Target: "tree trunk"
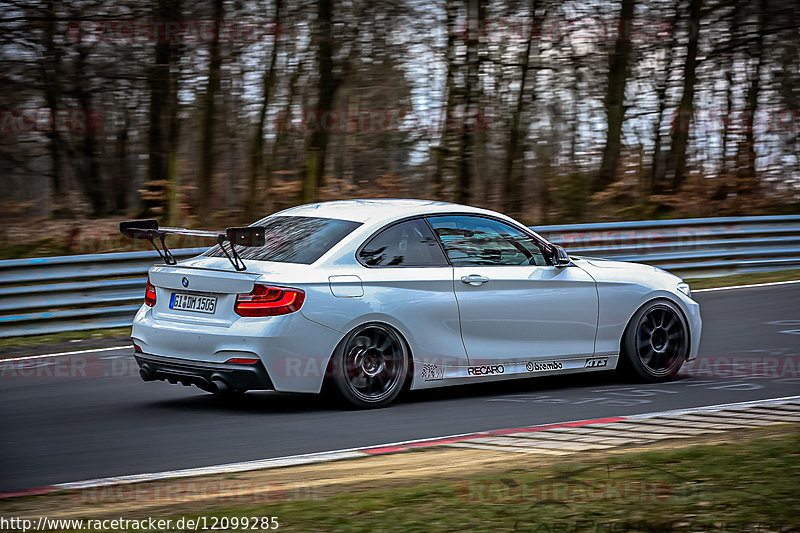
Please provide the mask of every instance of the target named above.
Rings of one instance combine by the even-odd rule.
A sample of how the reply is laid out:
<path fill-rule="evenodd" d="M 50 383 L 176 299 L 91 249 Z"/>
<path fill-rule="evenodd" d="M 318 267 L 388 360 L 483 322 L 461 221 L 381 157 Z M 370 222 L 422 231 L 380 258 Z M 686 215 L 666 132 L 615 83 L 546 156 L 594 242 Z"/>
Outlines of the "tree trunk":
<path fill-rule="evenodd" d="M 602 190 L 615 181 L 621 150 L 621 132 L 624 120 L 625 108 L 625 88 L 630 69 L 630 58 L 632 46 L 631 35 L 632 22 L 634 14 L 634 0 L 621 0 L 621 8 L 619 24 L 619 31 L 613 52 L 609 57 L 608 83 L 605 100 L 605 106 L 607 117 L 607 135 L 600 168 L 593 188 L 596 192 Z"/>
<path fill-rule="evenodd" d="M 662 134 L 661 127 L 667 107 L 667 95 L 672 69 L 672 64 L 677 41 L 676 32 L 673 30 L 673 36 L 667 47 L 664 63 L 664 74 L 656 90 L 658 102 L 658 108 L 654 131 L 654 146 L 649 181 L 646 185 L 643 194 L 648 197 L 663 190 L 662 186 L 666 172 L 665 161 L 662 146 Z M 674 16 L 671 22 L 671 27 L 675 29 L 680 19 L 679 7 L 676 6 Z"/>
<path fill-rule="evenodd" d="M 682 184 L 685 176 L 689 130 L 694 110 L 693 103 L 696 78 L 697 57 L 701 14 L 702 0 L 690 0 L 689 9 L 689 38 L 683 74 L 683 88 L 682 95 L 677 112 L 672 125 L 671 144 L 666 167 L 666 178 L 671 181 L 671 186 L 674 191 L 678 190 Z"/>
<path fill-rule="evenodd" d="M 248 193 L 245 205 L 245 213 L 247 220 L 257 216 L 256 210 L 260 207 L 265 193 L 259 183 L 264 173 L 264 131 L 267 113 L 272 95 L 272 90 L 274 86 L 277 72 L 276 67 L 278 56 L 278 46 L 279 40 L 276 34 L 272 47 L 269 65 L 264 73 L 262 81 L 263 100 L 260 107 L 258 124 L 251 143 L 250 164 L 250 169 L 248 185 Z M 275 12 L 273 22 L 280 28 L 282 0 L 275 0 Z"/>
<path fill-rule="evenodd" d="M 180 225 L 180 209 L 181 205 L 180 186 L 180 177 L 178 171 L 178 156 L 180 144 L 180 133 L 179 100 L 178 94 L 180 81 L 180 62 L 181 48 L 178 43 L 170 43 L 170 76 L 168 88 L 168 136 L 166 146 L 166 150 L 168 154 L 167 163 L 168 198 L 167 202 L 168 222 L 172 225 Z M 175 16 L 181 12 L 180 0 L 175 0 L 174 8 Z"/>
<path fill-rule="evenodd" d="M 55 114 L 61 100 L 61 88 L 59 76 L 61 68 L 61 56 L 59 48 L 55 45 L 56 25 L 55 3 L 51 0 L 46 5 L 47 18 L 44 31 L 45 55 L 41 68 L 41 72 L 46 103 L 49 110 Z M 48 144 L 48 151 L 50 155 L 52 170 L 51 174 L 52 186 L 51 211 L 62 213 L 69 210 L 69 206 L 65 206 L 61 201 L 61 197 L 64 187 L 63 181 L 62 156 L 64 149 L 62 145 L 63 140 L 56 128 L 52 128 L 47 134 Z"/>
<path fill-rule="evenodd" d="M 128 110 L 124 108 L 122 124 L 116 134 L 115 152 L 116 170 L 112 174 L 111 179 L 114 184 L 112 192 L 112 210 L 119 213 L 125 211 L 128 206 L 128 200 L 131 188 L 130 184 L 131 176 L 129 156 L 130 130 L 130 116 Z"/>
<path fill-rule="evenodd" d="M 220 87 L 221 54 L 220 50 L 219 27 L 224 17 L 224 0 L 214 0 L 214 8 L 215 34 L 209 46 L 209 66 L 207 84 L 203 102 L 201 153 L 201 166 L 199 176 L 199 205 L 198 214 L 201 223 L 207 222 L 211 214 L 213 187 L 213 175 L 215 159 L 215 120 L 216 110 L 215 99 Z"/>
<path fill-rule="evenodd" d="M 454 0 L 447 0 L 445 5 L 446 13 L 446 22 L 447 42 L 445 51 L 446 73 L 445 87 L 446 99 L 444 112 L 436 119 L 441 119 L 440 126 L 440 141 L 438 146 L 435 150 L 435 167 L 430 191 L 434 198 L 442 198 L 444 190 L 445 177 L 450 167 L 451 151 L 451 134 L 449 127 L 451 119 L 455 114 L 457 106 L 455 75 L 457 69 L 456 58 L 456 36 L 457 7 Z"/>
<path fill-rule="evenodd" d="M 736 184 L 737 197 L 756 192 L 758 188 L 758 182 L 756 172 L 755 131 L 755 115 L 758 109 L 758 101 L 760 89 L 760 78 L 762 69 L 763 55 L 764 18 L 767 10 L 766 0 L 760 0 L 758 7 L 756 37 L 749 56 L 755 61 L 754 71 L 751 77 L 749 86 L 746 93 L 745 102 L 746 107 L 744 111 L 745 121 L 744 142 L 739 147 L 738 164 Z"/>
<path fill-rule="evenodd" d="M 476 93 L 480 65 L 479 48 L 479 39 L 468 31 L 468 36 L 466 62 L 466 78 L 464 90 L 463 116 L 460 122 L 461 133 L 459 140 L 458 162 L 456 171 L 455 194 L 455 202 L 468 205 L 471 201 L 473 181 L 472 168 L 474 163 L 475 133 L 473 124 L 478 125 L 478 111 Z M 484 21 L 485 0 L 471 0 L 468 5 L 468 23 L 473 20 L 479 24 Z"/>
<path fill-rule="evenodd" d="M 278 164 L 280 149 L 285 143 L 288 133 L 288 123 L 285 127 L 278 127 L 266 170 L 266 181 L 265 188 L 269 191 L 273 183 L 273 177 L 275 169 Z M 297 92 L 297 83 L 303 71 L 302 63 L 298 62 L 298 66 L 292 75 L 289 82 L 289 92 L 283 112 L 288 121 L 293 107 Z M 272 196 L 267 196 L 265 204 L 265 209 L 267 213 L 272 212 L 274 204 Z"/>
<path fill-rule="evenodd" d="M 86 122 L 87 127 L 83 133 L 80 148 L 81 158 L 78 163 L 77 178 L 85 197 L 89 200 L 92 216 L 99 217 L 106 215 L 108 211 L 107 191 L 103 179 L 97 156 L 97 148 L 98 144 L 95 132 L 88 118 Z M 89 50 L 81 49 L 78 54 L 76 59 L 74 77 L 75 81 L 74 88 L 74 94 L 81 109 L 87 112 L 93 108 L 92 89 L 86 86 L 87 80 L 84 74 L 87 70 L 85 65 Z"/>
<path fill-rule="evenodd" d="M 502 201 L 503 211 L 511 217 L 521 217 L 523 204 L 521 180 L 514 177 L 514 167 L 521 160 L 524 134 L 521 130 L 527 86 L 526 85 L 534 35 L 533 30 L 528 37 L 520 66 L 521 74 L 520 85 L 512 117 L 503 175 L 502 187 Z M 531 0 L 531 13 L 532 27 L 536 27 L 536 18 L 537 0 Z"/>
<path fill-rule="evenodd" d="M 334 75 L 333 68 L 333 0 L 318 0 L 317 5 L 318 42 L 317 47 L 317 57 L 319 72 L 316 108 L 311 111 L 319 116 L 327 111 L 331 111 L 339 82 Z M 313 202 L 316 196 L 316 189 L 324 184 L 325 164 L 326 154 L 329 138 L 329 133 L 320 121 L 311 133 L 306 150 L 306 159 L 303 179 L 300 194 L 300 200 L 304 203 Z"/>
<path fill-rule="evenodd" d="M 142 216 L 164 215 L 167 206 L 170 175 L 169 156 L 177 137 L 171 139 L 170 128 L 173 114 L 178 112 L 169 105 L 174 99 L 173 92 L 177 91 L 177 83 L 173 78 L 172 69 L 178 60 L 177 44 L 158 39 L 154 47 L 154 64 L 149 68 L 148 85 L 150 93 L 148 147 L 148 162 Z M 154 17 L 159 20 L 179 20 L 181 16 L 180 0 L 158 0 Z"/>

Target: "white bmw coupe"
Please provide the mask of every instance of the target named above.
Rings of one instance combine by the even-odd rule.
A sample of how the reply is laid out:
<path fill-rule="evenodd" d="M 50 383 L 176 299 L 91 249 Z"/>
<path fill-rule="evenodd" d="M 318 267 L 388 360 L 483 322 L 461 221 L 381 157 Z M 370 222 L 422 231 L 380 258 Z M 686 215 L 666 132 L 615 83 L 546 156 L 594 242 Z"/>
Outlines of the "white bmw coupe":
<path fill-rule="evenodd" d="M 493 211 L 443 202 L 380 199 L 327 202 L 289 208 L 246 227 L 214 232 L 159 227 L 155 220 L 122 222 L 122 233 L 151 241 L 167 264 L 150 268 L 144 303 L 133 321 L 132 338 L 141 378 L 195 386 L 220 395 L 236 395 L 248 390 L 318 393 L 330 389 L 358 408 L 381 407 L 393 401 L 404 388 L 418 389 L 478 382 L 618 369 L 639 380 L 658 381 L 673 378 L 684 362 L 697 356 L 701 330 L 699 307 L 680 278 L 652 266 L 572 256 L 517 221 Z M 177 233 L 216 237 L 218 244 L 201 255 L 178 263 L 164 244 L 165 236 Z"/>

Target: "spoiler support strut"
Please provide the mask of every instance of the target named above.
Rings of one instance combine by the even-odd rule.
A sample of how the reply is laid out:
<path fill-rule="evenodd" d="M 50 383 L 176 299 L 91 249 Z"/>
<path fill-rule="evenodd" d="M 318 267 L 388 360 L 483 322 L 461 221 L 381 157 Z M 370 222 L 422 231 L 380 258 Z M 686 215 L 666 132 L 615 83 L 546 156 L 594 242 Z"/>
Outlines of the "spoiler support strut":
<path fill-rule="evenodd" d="M 217 238 L 217 242 L 220 248 L 224 254 L 232 264 L 237 271 L 242 271 L 246 270 L 246 266 L 243 261 L 238 254 L 235 247 L 231 242 L 230 247 L 231 251 L 230 256 L 224 245 L 226 238 L 225 234 L 220 234 Z"/>
<path fill-rule="evenodd" d="M 209 238 L 214 238 L 226 257 L 237 271 L 246 271 L 246 265 L 238 253 L 234 245 L 246 247 L 257 247 L 265 245 L 265 228 L 260 226 L 240 227 L 227 228 L 224 232 L 197 230 L 182 228 L 159 227 L 157 220 L 153 219 L 120 222 L 120 232 L 124 235 L 134 239 L 144 239 L 148 241 L 167 265 L 174 265 L 178 262 L 165 243 L 166 235 L 175 234 Z M 226 248 L 225 244 L 227 240 L 230 252 Z M 156 242 L 156 238 L 160 243 L 160 249 Z"/>
<path fill-rule="evenodd" d="M 153 232 L 148 232 L 148 237 L 147 239 L 158 253 L 167 265 L 173 265 L 177 264 L 177 261 L 167 246 L 165 241 L 166 233 L 157 233 L 161 245 L 161 249 L 157 246 L 154 240 L 154 236 Z"/>

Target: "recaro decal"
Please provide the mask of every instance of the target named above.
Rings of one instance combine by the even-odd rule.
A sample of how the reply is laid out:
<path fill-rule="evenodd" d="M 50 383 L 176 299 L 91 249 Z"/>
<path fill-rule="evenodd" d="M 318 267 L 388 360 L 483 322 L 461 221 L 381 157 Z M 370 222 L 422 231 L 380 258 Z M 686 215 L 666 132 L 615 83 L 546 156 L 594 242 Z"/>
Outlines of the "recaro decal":
<path fill-rule="evenodd" d="M 476 376 L 480 375 L 501 374 L 505 373 L 505 369 L 503 365 L 484 365 L 482 366 L 478 366 L 468 367 L 467 371 L 468 375 Z"/>

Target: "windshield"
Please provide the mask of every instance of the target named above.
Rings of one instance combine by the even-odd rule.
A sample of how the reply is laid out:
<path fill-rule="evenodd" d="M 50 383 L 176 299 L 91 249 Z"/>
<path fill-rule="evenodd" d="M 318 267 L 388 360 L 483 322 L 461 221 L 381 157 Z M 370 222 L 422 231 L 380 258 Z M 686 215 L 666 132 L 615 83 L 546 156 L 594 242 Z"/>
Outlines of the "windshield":
<path fill-rule="evenodd" d="M 306 264 L 313 263 L 362 223 L 337 219 L 297 216 L 271 216 L 254 223 L 253 226 L 265 226 L 265 245 L 260 247 L 248 247 L 236 246 L 237 253 L 244 260 L 254 260 Z M 219 246 L 215 246 L 203 254 L 209 257 L 225 257 Z"/>

